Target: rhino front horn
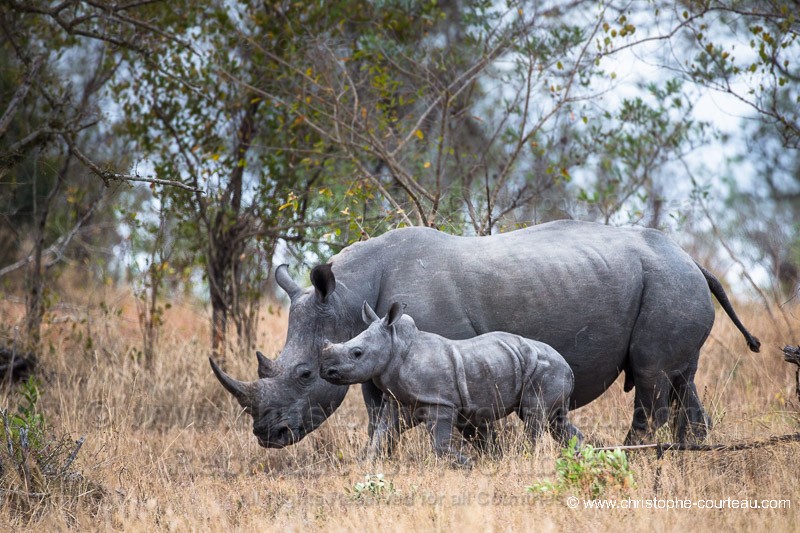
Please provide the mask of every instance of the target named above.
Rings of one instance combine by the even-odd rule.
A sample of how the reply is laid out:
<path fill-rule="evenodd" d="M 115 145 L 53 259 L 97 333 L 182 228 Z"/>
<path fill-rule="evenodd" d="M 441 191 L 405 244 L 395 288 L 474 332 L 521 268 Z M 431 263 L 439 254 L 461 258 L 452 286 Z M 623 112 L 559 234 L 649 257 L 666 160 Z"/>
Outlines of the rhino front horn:
<path fill-rule="evenodd" d="M 232 378 L 219 368 L 212 358 L 209 358 L 210 365 L 217 378 L 226 390 L 234 396 L 242 407 L 247 408 L 252 408 L 252 384 L 236 380 Z"/>

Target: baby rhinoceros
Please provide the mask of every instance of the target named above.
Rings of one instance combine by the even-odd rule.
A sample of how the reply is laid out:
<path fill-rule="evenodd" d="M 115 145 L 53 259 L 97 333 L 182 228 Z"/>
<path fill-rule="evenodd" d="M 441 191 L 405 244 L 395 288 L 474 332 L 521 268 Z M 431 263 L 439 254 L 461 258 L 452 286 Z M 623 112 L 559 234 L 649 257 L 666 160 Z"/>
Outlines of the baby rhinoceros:
<path fill-rule="evenodd" d="M 357 337 L 340 344 L 328 344 L 323 348 L 320 376 L 335 384 L 351 384 L 371 381 L 382 390 L 387 400 L 396 400 L 412 425 L 424 422 L 431 434 L 436 455 L 452 457 L 457 464 L 467 466 L 471 461 L 462 455 L 454 444 L 453 427 L 458 428 L 465 436 L 478 434 L 483 439 L 481 447 L 493 439 L 493 421 L 515 412 L 521 417 L 531 440 L 535 442 L 545 425 L 557 440 L 565 444 L 574 436 L 582 441 L 582 433 L 567 420 L 568 406 L 573 387 L 573 373 L 563 357 L 549 345 L 508 333 L 494 332 L 463 340 L 453 340 L 418 330 L 413 319 L 403 313 L 403 306 L 395 302 L 382 320 L 365 301 L 361 315 L 369 327 Z M 370 444 L 370 456 L 374 456 L 390 445 L 394 426 L 390 409 L 383 409 Z"/>

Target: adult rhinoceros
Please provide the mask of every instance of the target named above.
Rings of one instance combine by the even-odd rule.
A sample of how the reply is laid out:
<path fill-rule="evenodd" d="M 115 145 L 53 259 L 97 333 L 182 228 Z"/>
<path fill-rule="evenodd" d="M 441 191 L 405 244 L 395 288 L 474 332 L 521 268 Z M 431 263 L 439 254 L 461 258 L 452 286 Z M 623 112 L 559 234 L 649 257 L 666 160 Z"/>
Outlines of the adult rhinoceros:
<path fill-rule="evenodd" d="M 241 382 L 231 378 L 210 362 L 219 380 L 254 417 L 253 431 L 262 446 L 278 448 L 293 444 L 320 425 L 341 403 L 349 387 L 330 384 L 319 376 L 319 358 L 324 341 L 344 342 L 365 329 L 360 312 L 365 301 L 383 316 L 394 301 L 408 303 L 406 313 L 413 317 L 419 328 L 452 339 L 462 339 L 493 331 L 505 331 L 545 342 L 561 353 L 571 366 L 575 379 L 572 407 L 581 407 L 600 396 L 624 370 L 626 391 L 635 387 L 633 422 L 625 442 L 651 440 L 654 431 L 667 421 L 671 403 L 677 405 L 671 427 L 677 440 L 704 439 L 708 421 L 693 382 L 701 348 L 716 318 L 711 293 L 743 334 L 751 350 L 758 351 L 760 344 L 740 323 L 720 283 L 662 232 L 640 228 L 621 228 L 575 221 L 558 221 L 502 234 L 480 237 L 460 237 L 421 227 L 399 229 L 348 247 L 311 273 L 312 288 L 302 289 L 290 278 L 285 265 L 276 269 L 276 280 L 291 298 L 287 342 L 275 362 L 259 356 L 259 381 Z M 379 389 L 369 382 L 361 387 L 370 415 L 370 432 L 383 400 Z"/>

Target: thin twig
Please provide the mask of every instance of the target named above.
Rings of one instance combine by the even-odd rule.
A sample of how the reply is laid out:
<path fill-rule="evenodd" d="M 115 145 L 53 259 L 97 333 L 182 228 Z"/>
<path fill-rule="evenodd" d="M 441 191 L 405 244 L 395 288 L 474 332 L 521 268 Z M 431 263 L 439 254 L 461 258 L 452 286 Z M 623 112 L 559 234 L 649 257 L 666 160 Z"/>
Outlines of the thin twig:
<path fill-rule="evenodd" d="M 0 119 L 0 138 L 4 135 L 16 113 L 17 108 L 27 95 L 33 83 L 33 79 L 37 76 L 39 69 L 43 62 L 43 56 L 38 56 L 33 61 L 22 83 L 15 92 L 5 111 Z"/>
<path fill-rule="evenodd" d="M 177 181 L 160 179 L 147 176 L 134 175 L 118 173 L 101 169 L 100 167 L 79 150 L 75 144 L 65 136 L 65 139 L 69 145 L 70 149 L 79 160 L 95 174 L 101 178 L 108 186 L 108 181 L 144 182 L 167 186 L 175 187 L 197 193 L 202 193 L 202 190 Z"/>
<path fill-rule="evenodd" d="M 61 469 L 61 474 L 64 474 L 72 463 L 73 463 L 77 456 L 86 438 L 85 434 L 79 438 L 76 442 L 76 446 L 67 459 L 65 463 Z"/>
<path fill-rule="evenodd" d="M 63 257 L 64 251 L 85 222 L 90 218 L 100 203 L 102 199 L 98 199 L 68 233 L 58 238 L 52 245 L 42 252 L 42 255 L 54 254 L 55 259 L 48 262 L 47 267 L 51 267 L 56 262 Z M 0 269 L 0 278 L 30 263 L 35 258 L 32 252 L 30 255 L 12 264 Z"/>

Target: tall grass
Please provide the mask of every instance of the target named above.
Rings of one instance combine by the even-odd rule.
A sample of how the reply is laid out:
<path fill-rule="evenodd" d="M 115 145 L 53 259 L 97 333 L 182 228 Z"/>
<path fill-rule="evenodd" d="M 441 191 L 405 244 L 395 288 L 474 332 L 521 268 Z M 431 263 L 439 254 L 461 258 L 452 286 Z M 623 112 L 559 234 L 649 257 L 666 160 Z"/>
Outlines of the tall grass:
<path fill-rule="evenodd" d="M 800 530 L 800 444 L 786 444 L 758 450 L 717 453 L 668 453 L 659 462 L 651 451 L 629 453 L 636 486 L 607 494 L 610 498 L 715 500 L 736 499 L 791 499 L 791 509 L 636 509 L 594 510 L 569 508 L 564 497 L 533 497 L 524 489 L 536 481 L 554 477 L 559 450 L 548 436 L 533 447 L 523 437 L 519 422 L 511 417 L 498 425 L 505 454 L 501 457 L 477 457 L 474 470 L 455 470 L 433 456 L 427 434 L 418 427 L 404 435 L 394 458 L 369 465 L 359 459 L 366 442 L 366 416 L 358 390 L 351 390 L 342 406 L 322 427 L 295 446 L 282 450 L 262 450 L 251 434 L 251 420 L 215 380 L 207 362 L 207 310 L 176 302 L 168 312 L 155 369 L 146 372 L 138 354 L 140 341 L 133 302 L 125 291 L 103 293 L 104 309 L 89 301 L 54 308 L 47 317 L 46 348 L 41 360 L 43 382 L 39 407 L 53 433 L 87 438 L 74 465 L 84 479 L 102 488 L 101 497 L 76 503 L 53 497 L 38 509 L 21 512 L 9 504 L 0 508 L 0 528 L 127 530 L 347 530 L 366 527 L 387 530 L 536 530 L 675 529 Z M 790 337 L 787 324 L 772 324 L 761 308 L 739 304 L 737 308 L 745 324 L 763 341 L 762 353 L 753 355 L 726 316 L 721 313 L 701 356 L 696 384 L 715 425 L 708 441 L 724 443 L 800 431 L 793 370 L 783 362 L 779 347 L 800 342 Z M 625 394 L 619 381 L 597 401 L 572 413 L 572 419 L 593 443 L 621 443 L 630 424 L 633 394 Z M 286 330 L 286 315 L 270 315 L 262 323 L 258 348 L 269 355 L 280 350 Z M 351 489 L 369 473 L 382 473 L 395 490 L 355 500 Z M 226 366 L 231 374 L 242 379 L 256 379 L 255 354 L 230 355 Z M 8 337 L 20 319 L 21 305 L 9 299 L 0 303 L 0 318 Z M 15 388 L 1 388 L 0 405 L 13 410 L 20 400 Z M 796 309 L 790 313 L 790 325 L 800 331 Z"/>

